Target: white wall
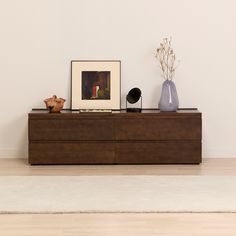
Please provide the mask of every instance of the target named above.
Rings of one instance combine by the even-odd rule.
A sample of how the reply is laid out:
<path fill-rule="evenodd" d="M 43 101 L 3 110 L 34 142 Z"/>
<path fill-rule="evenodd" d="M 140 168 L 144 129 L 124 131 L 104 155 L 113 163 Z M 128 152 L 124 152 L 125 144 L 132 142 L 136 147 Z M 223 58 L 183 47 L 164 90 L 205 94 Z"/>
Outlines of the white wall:
<path fill-rule="evenodd" d="M 32 108 L 44 107 L 43 99 L 52 95 L 56 94 L 67 99 L 66 107 L 69 107 L 70 93 L 70 60 L 75 59 L 120 59 L 122 63 L 122 105 L 125 105 L 124 96 L 131 87 L 138 86 L 143 90 L 143 107 L 157 107 L 160 91 L 160 86 L 163 81 L 157 62 L 153 55 L 163 37 L 172 36 L 174 49 L 181 62 L 174 79 L 178 90 L 181 107 L 198 107 L 203 114 L 203 157 L 236 157 L 236 110 L 235 101 L 236 73 L 235 69 L 236 41 L 236 16 L 235 12 L 236 4 L 235 0 L 103 0 L 0 0 L 0 97 L 1 101 L 0 118 L 0 157 L 27 157 L 27 114 Z"/>

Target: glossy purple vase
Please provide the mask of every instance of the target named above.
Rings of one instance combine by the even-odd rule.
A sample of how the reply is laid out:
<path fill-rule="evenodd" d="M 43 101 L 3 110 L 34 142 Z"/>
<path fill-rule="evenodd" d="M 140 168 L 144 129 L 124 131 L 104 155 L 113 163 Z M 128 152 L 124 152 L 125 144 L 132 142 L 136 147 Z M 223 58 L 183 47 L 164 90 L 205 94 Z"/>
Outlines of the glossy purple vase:
<path fill-rule="evenodd" d="M 159 107 L 160 111 L 167 112 L 176 112 L 179 107 L 179 102 L 176 87 L 173 81 L 171 80 L 166 80 L 163 82 L 161 95 L 159 103 Z"/>

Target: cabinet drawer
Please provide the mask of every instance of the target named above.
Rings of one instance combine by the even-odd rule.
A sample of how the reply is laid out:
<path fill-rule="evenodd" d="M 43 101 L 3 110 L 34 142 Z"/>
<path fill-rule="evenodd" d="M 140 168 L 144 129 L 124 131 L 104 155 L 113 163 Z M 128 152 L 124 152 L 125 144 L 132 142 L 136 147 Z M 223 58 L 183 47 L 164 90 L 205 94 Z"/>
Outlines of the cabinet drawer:
<path fill-rule="evenodd" d="M 197 164 L 201 163 L 201 141 L 173 141 L 145 142 L 137 141 L 135 142 L 118 142 L 116 145 L 116 153 L 115 162 L 121 164 L 180 164 Z"/>
<path fill-rule="evenodd" d="M 151 118 L 148 117 L 144 118 L 135 119 L 129 118 L 115 119 L 116 127 L 116 140 L 201 140 L 201 119 L 195 118 Z"/>
<path fill-rule="evenodd" d="M 113 121 L 110 119 L 105 119 L 101 120 L 97 119 L 74 119 L 70 120 L 66 119 L 67 120 L 60 119 L 56 120 L 50 119 L 43 119 L 41 120 L 33 119 L 29 121 L 29 140 L 32 141 L 42 140 L 47 141 L 45 140 L 56 141 L 65 140 L 69 141 L 84 140 L 111 140 L 114 138 L 113 125 Z"/>
<path fill-rule="evenodd" d="M 30 142 L 29 145 L 29 163 L 32 164 L 114 164 L 115 155 L 114 151 L 115 147 L 114 143 L 106 142 L 44 142 L 46 143 L 40 142 Z"/>

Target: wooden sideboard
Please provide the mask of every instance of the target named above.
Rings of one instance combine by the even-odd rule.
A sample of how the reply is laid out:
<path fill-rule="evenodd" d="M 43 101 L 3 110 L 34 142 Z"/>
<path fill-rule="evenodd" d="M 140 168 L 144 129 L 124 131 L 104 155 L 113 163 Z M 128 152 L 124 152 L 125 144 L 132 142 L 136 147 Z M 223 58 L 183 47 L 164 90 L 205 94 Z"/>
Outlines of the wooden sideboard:
<path fill-rule="evenodd" d="M 143 110 L 142 113 L 128 113 L 125 111 L 116 111 L 105 113 L 90 113 L 71 111 L 64 111 L 60 113 L 48 113 L 48 111 L 38 110 L 28 113 L 29 160 L 29 164 L 199 164 L 202 160 L 201 154 L 202 146 L 202 126 L 201 113 L 196 109 L 194 110 L 179 110 L 176 112 L 161 112 L 158 110 Z"/>

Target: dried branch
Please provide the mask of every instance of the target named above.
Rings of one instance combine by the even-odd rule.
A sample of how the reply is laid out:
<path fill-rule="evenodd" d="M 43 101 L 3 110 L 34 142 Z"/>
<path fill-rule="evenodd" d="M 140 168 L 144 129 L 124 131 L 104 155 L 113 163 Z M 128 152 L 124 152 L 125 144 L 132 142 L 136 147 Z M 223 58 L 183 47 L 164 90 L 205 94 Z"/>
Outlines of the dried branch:
<path fill-rule="evenodd" d="M 172 80 L 174 76 L 176 68 L 177 68 L 176 61 L 176 57 L 174 52 L 172 48 L 171 47 L 172 39 L 164 38 L 162 43 L 160 43 L 160 47 L 156 49 L 156 53 L 155 56 L 158 60 L 160 64 L 161 69 L 163 74 L 164 79 L 168 80 Z"/>

